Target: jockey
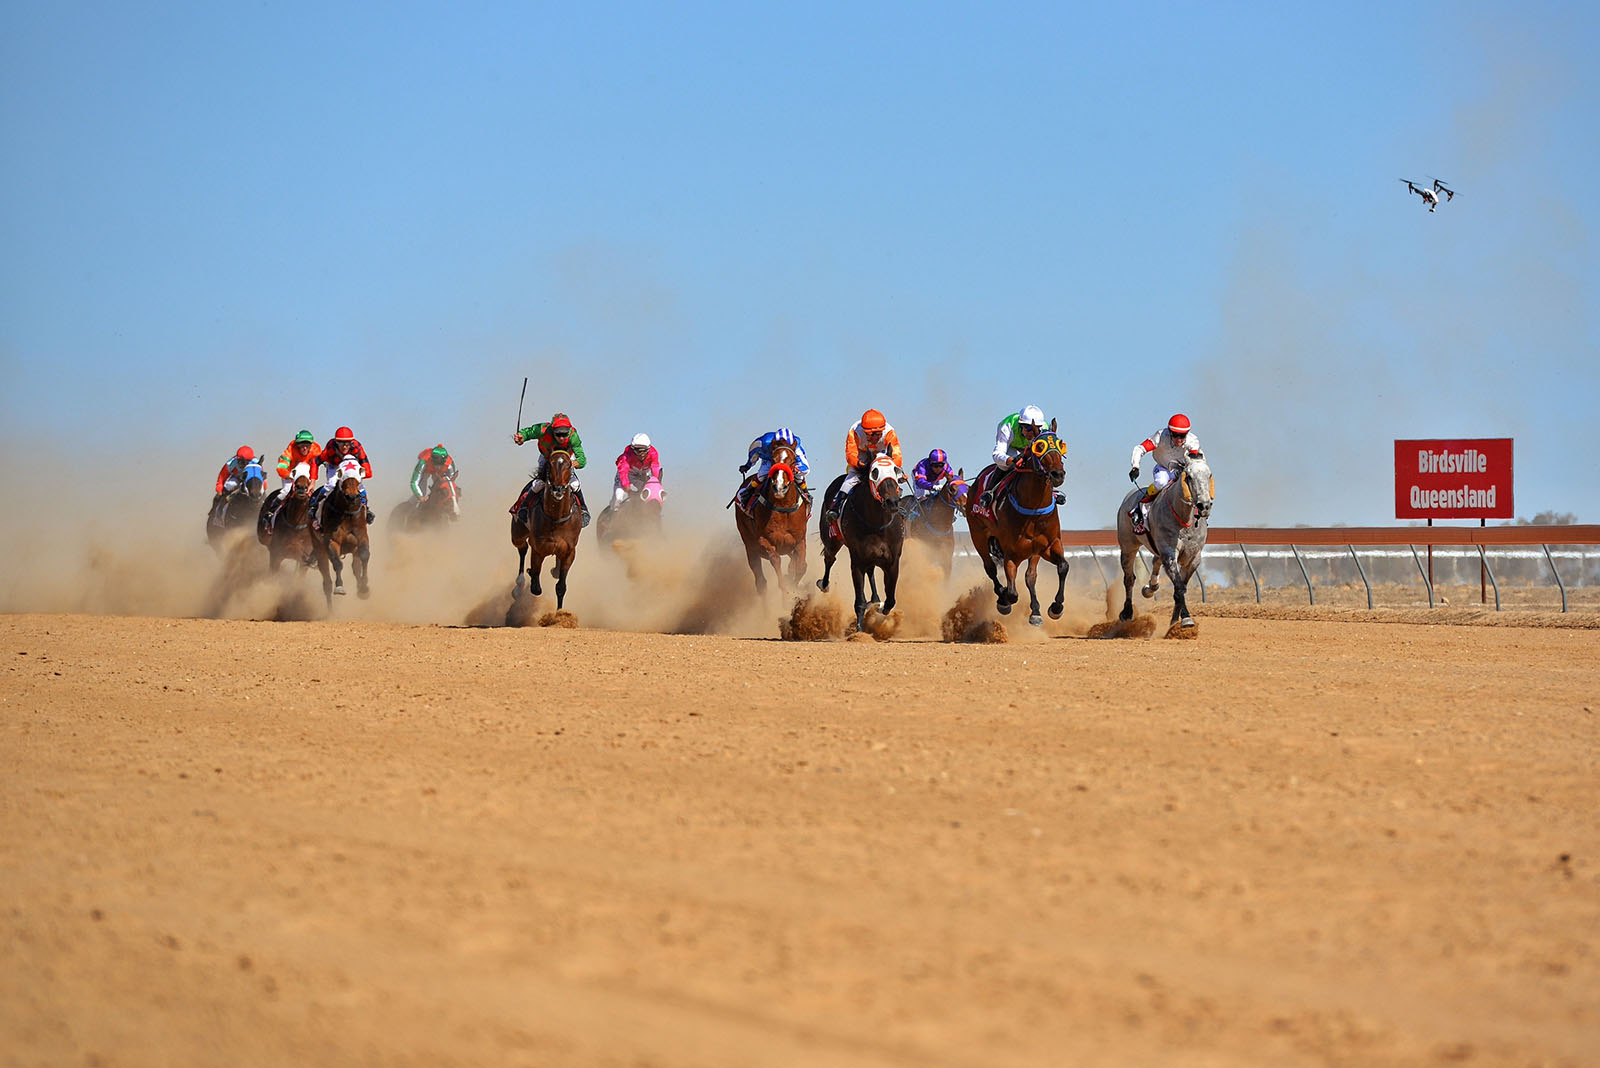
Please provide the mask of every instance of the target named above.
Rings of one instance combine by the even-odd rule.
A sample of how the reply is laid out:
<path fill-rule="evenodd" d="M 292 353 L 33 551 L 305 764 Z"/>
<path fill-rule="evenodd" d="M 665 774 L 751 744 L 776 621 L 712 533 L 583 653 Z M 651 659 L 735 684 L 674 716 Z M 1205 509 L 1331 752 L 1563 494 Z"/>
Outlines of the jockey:
<path fill-rule="evenodd" d="M 432 491 L 445 481 L 454 482 L 458 476 L 458 470 L 446 447 L 441 443 L 430 448 L 426 448 L 418 454 L 411 478 L 411 492 L 419 501 L 426 500 Z M 453 504 L 453 509 L 459 514 L 458 507 Z"/>
<path fill-rule="evenodd" d="M 923 459 L 915 465 L 912 475 L 913 491 L 918 501 L 932 495 L 936 495 L 946 487 L 953 475 L 948 466 L 947 454 L 944 450 L 935 448 Z"/>
<path fill-rule="evenodd" d="M 1041 409 L 1035 405 L 1027 405 L 1017 412 L 1007 416 L 997 426 L 996 441 L 992 455 L 993 463 L 1005 476 L 997 480 L 993 480 L 980 496 L 978 503 L 981 508 L 992 509 L 999 490 L 1008 482 L 1014 462 L 1028 449 L 1035 438 L 1050 429 Z M 1065 503 L 1065 494 L 1057 493 L 1057 504 Z"/>
<path fill-rule="evenodd" d="M 809 468 L 801 439 L 786 427 L 780 427 L 752 441 L 749 448 L 747 460 L 739 469 L 742 475 L 748 476 L 741 485 L 739 496 L 745 496 L 765 480 L 772 464 L 772 452 L 775 445 L 781 443 L 792 446 L 795 456 L 795 478 L 801 493 L 807 495 L 806 478 Z"/>
<path fill-rule="evenodd" d="M 313 482 L 317 481 L 319 468 L 323 461 L 322 450 L 316 443 L 315 436 L 310 430 L 305 429 L 296 434 L 289 446 L 285 449 L 276 462 L 276 472 L 282 480 L 282 489 L 288 489 L 294 483 L 293 468 L 300 463 L 307 463 L 310 468 L 310 477 Z"/>
<path fill-rule="evenodd" d="M 586 466 L 586 458 L 579 435 L 567 415 L 558 412 L 547 422 L 536 423 L 517 432 L 513 438 L 514 443 L 520 445 L 529 440 L 537 440 L 539 460 L 533 477 L 524 488 L 510 511 L 526 525 L 528 521 L 527 507 L 529 495 L 543 491 L 549 453 L 557 450 L 570 452 L 573 460 L 573 474 L 569 485 L 576 492 L 582 518 L 581 525 L 587 528 L 591 519 L 576 472 Z"/>
<path fill-rule="evenodd" d="M 901 470 L 903 459 L 900 443 L 896 432 L 879 409 L 868 409 L 847 433 L 845 450 L 847 473 L 825 517 L 829 523 L 836 523 L 845 501 L 879 454 L 887 455 L 892 458 L 899 481 L 903 484 L 907 481 Z"/>
<path fill-rule="evenodd" d="M 661 481 L 661 470 L 658 453 L 647 434 L 639 433 L 634 436 L 628 446 L 623 449 L 616 460 L 617 472 L 614 483 L 613 507 L 617 507 L 627 500 L 629 493 L 636 482 L 641 490 L 648 481 Z"/>
<path fill-rule="evenodd" d="M 243 445 L 224 462 L 217 477 L 212 510 L 219 522 L 224 518 L 219 509 L 225 510 L 223 507 L 226 494 L 243 485 L 245 468 L 255 460 L 254 450 L 249 445 Z"/>
<path fill-rule="evenodd" d="M 1139 482 L 1141 458 L 1147 453 L 1152 454 L 1153 464 L 1152 482 L 1142 497 L 1129 512 L 1136 533 L 1145 534 L 1145 519 L 1149 505 L 1172 480 L 1171 467 L 1185 457 L 1204 458 L 1197 437 L 1192 431 L 1190 421 L 1186 415 L 1179 413 L 1173 415 L 1166 426 L 1133 448 L 1129 478 L 1136 486 Z"/>
<path fill-rule="evenodd" d="M 311 502 L 313 518 L 317 514 L 316 509 L 322 498 L 337 482 L 338 467 L 345 458 L 352 458 L 359 462 L 363 481 L 359 493 L 362 503 L 367 509 L 367 520 L 369 524 L 375 522 L 375 516 L 370 506 L 364 481 L 372 478 L 372 468 L 364 449 L 349 427 L 341 426 L 323 448 L 321 454 L 323 462 L 327 470 L 327 482 L 314 493 Z"/>
<path fill-rule="evenodd" d="M 323 461 L 322 450 L 316 443 L 315 436 L 309 429 L 303 429 L 295 435 L 292 441 L 279 456 L 275 466 L 276 472 L 282 481 L 281 487 L 274 491 L 269 501 L 276 499 L 267 520 L 266 529 L 270 534 L 287 495 L 286 491 L 293 487 L 295 479 L 293 473 L 295 467 L 303 463 L 308 465 L 311 483 L 318 480 L 319 468 Z"/>

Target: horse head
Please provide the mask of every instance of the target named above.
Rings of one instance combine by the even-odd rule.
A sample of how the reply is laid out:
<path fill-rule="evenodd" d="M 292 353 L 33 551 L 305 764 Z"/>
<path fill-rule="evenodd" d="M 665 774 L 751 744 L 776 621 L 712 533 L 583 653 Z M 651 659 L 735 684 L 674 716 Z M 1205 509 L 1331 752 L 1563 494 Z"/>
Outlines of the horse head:
<path fill-rule="evenodd" d="M 879 456 L 872 463 L 867 474 L 867 480 L 873 494 L 879 501 L 888 504 L 894 504 L 900 499 L 901 489 L 898 472 L 892 458 L 888 456 Z"/>
<path fill-rule="evenodd" d="M 779 502 L 787 498 L 796 481 L 795 471 L 791 461 L 778 461 L 778 449 L 774 449 L 774 462 L 768 469 L 768 498 Z M 792 461 L 792 450 L 790 456 Z"/>
<path fill-rule="evenodd" d="M 559 501 L 565 497 L 569 489 L 573 470 L 571 453 L 564 450 L 554 450 L 547 456 L 546 477 L 546 488 L 552 499 Z"/>
<path fill-rule="evenodd" d="M 965 506 L 969 491 L 969 484 L 964 477 L 964 469 L 959 469 L 954 475 L 947 476 L 946 484 L 941 490 L 939 495 L 942 500 L 958 511 L 964 511 Z"/>
<path fill-rule="evenodd" d="M 296 498 L 308 498 L 311 491 L 310 487 L 311 479 L 310 466 L 306 462 L 295 465 L 291 472 L 294 477 L 292 487 L 287 495 Z"/>
<path fill-rule="evenodd" d="M 245 467 L 243 487 L 248 497 L 253 501 L 258 501 L 265 495 L 264 480 L 264 472 L 258 462 L 253 461 Z"/>
<path fill-rule="evenodd" d="M 648 504 L 652 504 L 658 507 L 663 503 L 665 491 L 660 481 L 652 478 L 646 482 L 641 492 L 641 500 Z"/>
<path fill-rule="evenodd" d="M 1192 505 L 1197 517 L 1206 518 L 1211 510 L 1214 498 L 1214 478 L 1206 461 L 1201 457 L 1190 457 L 1178 465 L 1176 480 L 1180 483 L 1180 491 L 1184 500 Z"/>
<path fill-rule="evenodd" d="M 341 493 L 346 497 L 354 497 L 359 494 L 362 480 L 362 471 L 360 462 L 352 458 L 347 458 L 340 462 L 336 472 L 336 480 Z"/>
<path fill-rule="evenodd" d="M 1046 431 L 1035 438 L 1024 453 L 1025 470 L 1031 470 L 1046 476 L 1053 487 L 1059 488 L 1065 480 L 1064 457 L 1068 447 L 1051 431 Z"/>

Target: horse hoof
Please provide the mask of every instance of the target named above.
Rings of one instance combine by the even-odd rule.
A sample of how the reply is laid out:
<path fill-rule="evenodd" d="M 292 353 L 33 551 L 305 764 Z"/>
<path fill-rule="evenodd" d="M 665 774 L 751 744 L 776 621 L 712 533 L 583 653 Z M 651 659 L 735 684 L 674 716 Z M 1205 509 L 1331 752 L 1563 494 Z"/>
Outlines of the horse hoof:
<path fill-rule="evenodd" d="M 1043 617 L 1036 613 L 1030 615 L 1029 620 L 1030 625 L 1035 626 L 1042 626 L 1043 621 Z"/>
<path fill-rule="evenodd" d="M 1051 619 L 1060 619 L 1063 613 L 1063 605 L 1059 604 L 1049 606 L 1048 613 Z"/>
<path fill-rule="evenodd" d="M 815 582 L 817 587 L 820 591 L 827 592 L 828 586 L 826 582 L 820 579 Z"/>
<path fill-rule="evenodd" d="M 1195 622 L 1191 617 L 1185 616 L 1180 621 L 1180 626 L 1187 628 L 1196 626 Z"/>
<path fill-rule="evenodd" d="M 346 590 L 341 586 L 339 586 L 334 589 L 333 594 L 336 596 L 341 596 L 346 595 Z"/>
<path fill-rule="evenodd" d="M 1141 595 L 1146 598 L 1152 598 L 1156 592 L 1156 588 L 1152 586 L 1143 586 L 1141 589 Z"/>
<path fill-rule="evenodd" d="M 1003 615 L 1008 615 L 1011 611 L 1012 606 L 1010 602 L 1002 600 L 997 603 L 997 611 Z"/>
<path fill-rule="evenodd" d="M 358 598 L 364 600 L 370 597 L 370 588 L 363 588 L 358 590 Z"/>

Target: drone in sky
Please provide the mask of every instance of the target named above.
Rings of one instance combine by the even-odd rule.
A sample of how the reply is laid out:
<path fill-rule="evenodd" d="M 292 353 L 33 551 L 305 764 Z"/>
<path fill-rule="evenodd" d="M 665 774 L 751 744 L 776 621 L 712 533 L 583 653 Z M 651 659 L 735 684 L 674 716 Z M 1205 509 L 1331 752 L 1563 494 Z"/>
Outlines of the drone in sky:
<path fill-rule="evenodd" d="M 1446 186 L 1444 182 L 1433 178 L 1431 187 L 1425 186 L 1420 187 L 1411 180 L 1405 179 L 1398 179 L 1407 185 L 1409 192 L 1420 196 L 1427 205 L 1430 213 L 1435 211 L 1440 202 L 1440 193 L 1444 194 L 1447 200 L 1453 200 L 1454 192 Z"/>

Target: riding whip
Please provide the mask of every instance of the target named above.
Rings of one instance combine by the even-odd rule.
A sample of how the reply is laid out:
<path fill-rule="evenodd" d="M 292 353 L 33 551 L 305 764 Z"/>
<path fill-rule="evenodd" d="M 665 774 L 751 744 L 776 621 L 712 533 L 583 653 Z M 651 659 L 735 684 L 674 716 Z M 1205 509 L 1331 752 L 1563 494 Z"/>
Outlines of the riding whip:
<path fill-rule="evenodd" d="M 519 397 L 519 404 L 516 429 L 515 427 L 515 433 L 521 433 L 521 412 L 523 408 L 523 403 L 525 399 L 526 387 L 529 379 L 525 376 L 522 388 L 521 397 Z"/>

